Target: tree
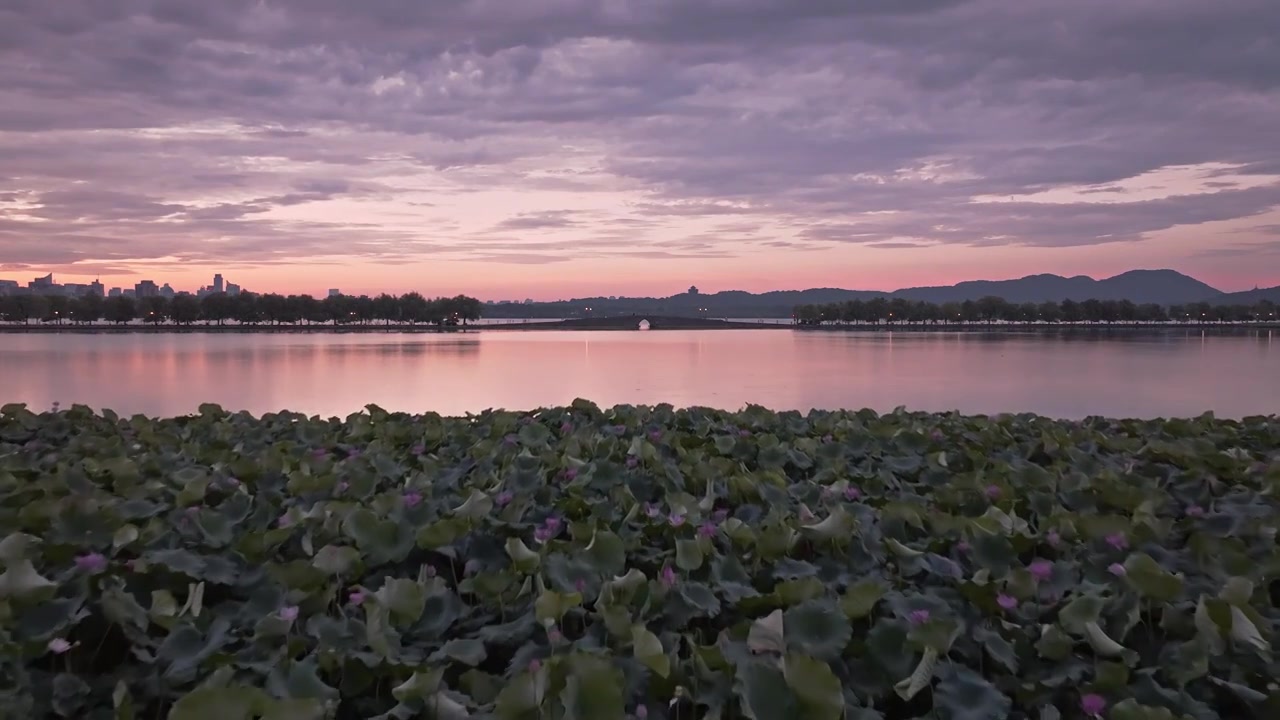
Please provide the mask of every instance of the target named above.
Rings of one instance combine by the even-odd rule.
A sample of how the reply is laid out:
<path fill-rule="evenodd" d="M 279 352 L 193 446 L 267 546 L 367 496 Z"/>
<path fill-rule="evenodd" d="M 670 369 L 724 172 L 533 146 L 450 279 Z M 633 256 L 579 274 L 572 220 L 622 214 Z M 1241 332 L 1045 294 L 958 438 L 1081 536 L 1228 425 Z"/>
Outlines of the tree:
<path fill-rule="evenodd" d="M 111 323 L 122 324 L 130 322 L 138 316 L 134 298 L 123 296 L 118 296 L 107 299 L 104 305 L 104 319 Z"/>

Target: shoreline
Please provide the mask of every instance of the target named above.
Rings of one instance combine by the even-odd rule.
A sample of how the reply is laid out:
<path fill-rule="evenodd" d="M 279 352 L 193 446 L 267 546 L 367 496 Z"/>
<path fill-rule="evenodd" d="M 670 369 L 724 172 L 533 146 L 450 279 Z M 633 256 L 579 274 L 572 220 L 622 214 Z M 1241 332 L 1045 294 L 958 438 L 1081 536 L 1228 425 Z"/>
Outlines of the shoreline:
<path fill-rule="evenodd" d="M 380 325 L 190 325 L 159 324 L 155 325 L 0 324 L 0 334 L 375 334 L 440 334 L 486 332 L 541 332 L 559 330 L 602 332 L 639 332 L 632 318 L 608 318 L 441 327 L 406 324 Z M 871 324 L 803 325 L 779 322 L 712 321 L 689 318 L 653 318 L 650 331 L 677 330 L 787 330 L 818 333 L 844 332 L 907 333 L 972 333 L 1009 334 L 1033 332 L 1060 332 L 1114 334 L 1190 330 L 1205 332 L 1233 332 L 1251 330 L 1280 330 L 1280 322 L 1236 324 L 1206 323 L 1164 324 L 1160 323 L 1071 325 L 1050 323 L 945 325 L 917 324 L 877 325 Z"/>

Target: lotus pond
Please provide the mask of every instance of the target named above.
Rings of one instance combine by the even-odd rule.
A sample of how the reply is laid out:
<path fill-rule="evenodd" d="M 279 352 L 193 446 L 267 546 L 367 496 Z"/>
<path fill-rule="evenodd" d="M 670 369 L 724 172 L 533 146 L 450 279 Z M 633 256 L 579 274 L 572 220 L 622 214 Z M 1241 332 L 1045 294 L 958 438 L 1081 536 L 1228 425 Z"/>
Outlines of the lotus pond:
<path fill-rule="evenodd" d="M 39 414 L 11 405 L 0 412 L 0 715 L 17 718 L 463 718 L 600 720 L 646 718 L 1040 720 L 1280 717 L 1280 667 L 1271 655 L 1280 599 L 1280 418 L 1060 422 L 1034 416 L 968 417 L 950 414 L 843 412 L 786 413 L 633 407 L 602 409 L 581 400 L 570 407 L 450 418 L 369 411 L 339 421 L 281 413 L 258 418 L 206 406 L 195 417 L 127 419 L 81 407 Z"/>

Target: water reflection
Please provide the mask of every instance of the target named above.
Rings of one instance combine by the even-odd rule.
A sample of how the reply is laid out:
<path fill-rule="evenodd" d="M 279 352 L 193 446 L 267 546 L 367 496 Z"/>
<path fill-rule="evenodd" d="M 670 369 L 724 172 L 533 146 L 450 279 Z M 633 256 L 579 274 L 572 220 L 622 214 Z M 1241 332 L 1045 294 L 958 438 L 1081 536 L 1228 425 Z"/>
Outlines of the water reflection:
<path fill-rule="evenodd" d="M 1270 330 L 1223 335 L 1192 330 L 1157 333 L 798 332 L 746 330 L 637 333 L 561 332 L 382 335 L 0 335 L 0 402 L 21 401 L 42 409 L 55 401 L 166 415 L 193 412 L 203 401 L 258 413 L 288 409 L 323 415 L 346 415 L 372 402 L 389 409 L 460 414 L 492 407 L 526 408 L 566 403 L 579 396 L 602 403 L 668 403 L 736 408 L 750 402 L 780 409 L 864 407 L 988 412 L 1029 411 L 1064 417 L 1197 415 L 1207 410 L 1234 417 L 1280 411 L 1280 367 Z"/>

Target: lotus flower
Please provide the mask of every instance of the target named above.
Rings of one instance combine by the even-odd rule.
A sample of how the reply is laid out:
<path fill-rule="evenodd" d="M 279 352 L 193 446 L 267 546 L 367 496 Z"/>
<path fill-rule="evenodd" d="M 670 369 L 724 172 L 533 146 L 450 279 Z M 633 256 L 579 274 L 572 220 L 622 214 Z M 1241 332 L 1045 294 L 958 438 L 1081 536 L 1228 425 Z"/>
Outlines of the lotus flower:
<path fill-rule="evenodd" d="M 966 540 L 961 539 L 956 545 L 956 549 L 962 553 L 967 553 L 971 551 L 971 544 Z"/>
<path fill-rule="evenodd" d="M 847 501 L 857 501 L 862 495 L 861 491 L 857 487 L 849 486 L 844 491 L 844 496 Z"/>
<path fill-rule="evenodd" d="M 738 432 L 740 437 L 751 437 L 751 431 L 746 429 L 742 429 Z"/>
<path fill-rule="evenodd" d="M 424 567 L 424 572 L 427 578 L 434 578 L 437 574 L 436 567 L 428 565 Z"/>
<path fill-rule="evenodd" d="M 100 573 L 106 569 L 107 565 L 107 560 L 105 556 L 96 552 L 92 552 L 75 558 L 75 565 L 80 570 L 92 574 Z"/>
<path fill-rule="evenodd" d="M 660 442 L 663 436 L 661 430 L 651 430 L 648 435 L 649 440 L 654 443 Z"/>
<path fill-rule="evenodd" d="M 549 516 L 544 521 L 544 526 L 549 530 L 553 532 L 558 532 L 561 526 L 561 519 L 556 516 Z"/>
<path fill-rule="evenodd" d="M 645 720 L 649 714 L 647 706 L 643 705 L 638 705 L 635 709 L 634 715 L 637 720 Z"/>
<path fill-rule="evenodd" d="M 421 503 L 423 499 L 422 495 L 415 491 L 411 491 L 404 494 L 403 499 L 404 502 L 407 507 L 411 508 L 415 507 Z"/>
<path fill-rule="evenodd" d="M 548 640 L 555 645 L 563 640 L 563 633 L 558 629 L 553 627 L 548 632 Z"/>
<path fill-rule="evenodd" d="M 298 617 L 299 611 L 298 606 L 284 606 L 279 612 L 279 616 L 286 621 L 293 621 Z"/>
<path fill-rule="evenodd" d="M 674 586 L 677 580 L 676 574 L 672 567 L 668 566 L 663 568 L 661 575 L 661 581 L 667 588 Z"/>
<path fill-rule="evenodd" d="M 1127 573 L 1126 567 L 1119 563 L 1113 563 L 1108 566 L 1108 572 L 1117 577 L 1124 577 Z"/>
<path fill-rule="evenodd" d="M 1037 559 L 1028 566 L 1028 571 L 1036 581 L 1045 581 L 1051 578 L 1053 570 L 1053 565 L 1050 561 L 1042 559 Z"/>
<path fill-rule="evenodd" d="M 1094 717 L 1100 717 L 1107 705 L 1106 700 L 1098 694 L 1090 693 L 1081 697 L 1081 709 L 1087 716 Z"/>
<path fill-rule="evenodd" d="M 1002 493 L 1001 488 L 996 485 L 992 484 L 985 487 L 984 493 L 987 498 L 991 500 L 995 500 L 999 499 Z"/>
<path fill-rule="evenodd" d="M 920 609 L 911 612 L 908 617 L 909 622 L 914 625 L 920 625 L 926 623 L 930 620 L 930 612 L 926 609 Z"/>
<path fill-rule="evenodd" d="M 637 467 L 639 463 L 637 456 L 629 455 L 626 460 L 626 466 L 633 469 Z"/>
<path fill-rule="evenodd" d="M 70 650 L 73 646 L 73 644 L 62 638 L 55 638 L 48 641 L 47 647 L 49 651 L 55 654 L 62 654 Z"/>
<path fill-rule="evenodd" d="M 699 526 L 698 531 L 699 535 L 707 538 L 714 537 L 718 529 L 714 523 L 710 522 L 705 522 Z"/>
<path fill-rule="evenodd" d="M 362 591 L 356 590 L 350 592 L 348 598 L 349 603 L 354 606 L 361 606 L 365 599 L 365 595 Z"/>
<path fill-rule="evenodd" d="M 1117 550 L 1123 550 L 1128 548 L 1129 544 L 1124 533 L 1117 532 L 1106 536 L 1105 541 L 1108 545 Z"/>
<path fill-rule="evenodd" d="M 546 527 L 537 527 L 534 532 L 534 540 L 539 543 L 544 543 L 548 541 L 553 537 L 553 533 Z"/>
<path fill-rule="evenodd" d="M 584 579 L 578 579 L 575 583 L 575 591 L 580 594 L 584 593 L 586 589 L 586 584 Z"/>
<path fill-rule="evenodd" d="M 685 522 L 685 518 L 683 514 L 673 512 L 669 516 L 668 521 L 672 527 L 681 527 Z"/>
<path fill-rule="evenodd" d="M 346 481 L 342 481 L 337 484 L 337 489 L 340 493 L 346 491 L 349 487 L 349 483 Z"/>
<path fill-rule="evenodd" d="M 294 523 L 287 513 L 280 515 L 277 521 L 277 526 L 281 528 L 285 528 L 289 527 Z"/>
<path fill-rule="evenodd" d="M 656 504 L 646 503 L 645 510 L 646 516 L 652 519 L 657 518 L 661 513 L 660 507 Z"/>
<path fill-rule="evenodd" d="M 934 428 L 929 435 L 931 440 L 936 443 L 941 442 L 945 439 L 945 435 L 938 429 Z"/>
<path fill-rule="evenodd" d="M 518 436 L 515 434 L 507 434 L 503 441 L 505 445 L 510 446 L 515 446 L 518 442 Z"/>
<path fill-rule="evenodd" d="M 824 444 L 828 444 L 834 442 L 834 438 L 831 434 L 827 434 L 823 436 L 822 441 Z"/>
<path fill-rule="evenodd" d="M 500 507 L 504 507 L 510 503 L 514 497 L 512 492 L 508 491 L 502 491 L 495 497 L 495 503 Z"/>
<path fill-rule="evenodd" d="M 419 443 L 411 447 L 411 453 L 416 456 L 419 456 L 424 454 L 426 450 L 425 444 Z"/>
<path fill-rule="evenodd" d="M 1205 514 L 1204 509 L 1198 505 L 1191 505 L 1186 508 L 1186 516 L 1194 518 L 1202 518 Z"/>
<path fill-rule="evenodd" d="M 1006 610 L 1011 610 L 1017 607 L 1018 603 L 1017 599 L 1005 593 L 1001 593 L 996 596 L 997 604 L 1002 608 Z"/>
<path fill-rule="evenodd" d="M 563 474 L 566 480 L 571 481 L 575 480 L 578 474 L 578 470 L 575 468 L 567 468 Z"/>
<path fill-rule="evenodd" d="M 529 662 L 528 667 L 528 671 L 533 674 L 536 674 L 541 669 L 542 665 L 541 661 L 538 659 L 534 659 Z"/>
<path fill-rule="evenodd" d="M 1057 548 L 1061 542 L 1061 536 L 1057 530 L 1050 530 L 1047 535 L 1046 539 L 1050 547 Z"/>
<path fill-rule="evenodd" d="M 717 509 L 712 515 L 712 522 L 716 523 L 717 525 L 724 522 L 728 517 L 728 511 L 725 509 Z"/>

